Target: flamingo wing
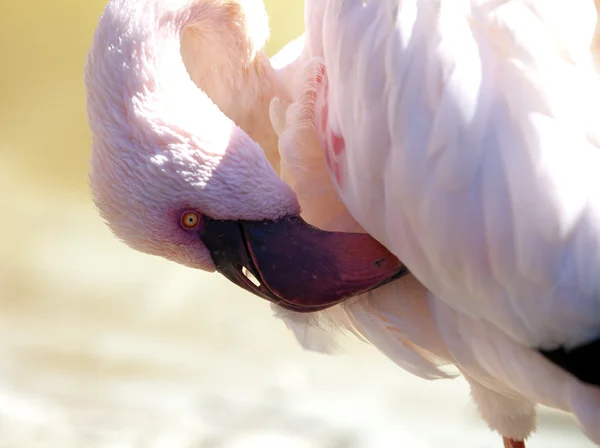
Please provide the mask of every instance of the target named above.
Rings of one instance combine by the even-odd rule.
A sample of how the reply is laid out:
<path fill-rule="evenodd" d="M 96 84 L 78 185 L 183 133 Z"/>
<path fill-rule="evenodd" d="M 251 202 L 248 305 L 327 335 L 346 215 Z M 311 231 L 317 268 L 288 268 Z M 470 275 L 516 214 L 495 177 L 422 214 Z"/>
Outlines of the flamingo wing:
<path fill-rule="evenodd" d="M 600 325 L 600 133 L 595 123 L 600 115 L 600 86 L 589 49 L 597 16 L 592 0 L 579 2 L 531 0 L 497 1 L 469 0 L 388 0 L 376 1 L 345 0 L 311 1 L 306 4 L 307 42 L 313 57 L 321 58 L 322 69 L 315 72 L 316 118 L 331 174 L 340 197 L 358 223 L 397 255 L 426 287 L 455 310 L 492 325 L 516 343 L 542 350 L 549 358 L 585 381 L 600 385 L 600 370 L 580 361 L 599 351 Z"/>

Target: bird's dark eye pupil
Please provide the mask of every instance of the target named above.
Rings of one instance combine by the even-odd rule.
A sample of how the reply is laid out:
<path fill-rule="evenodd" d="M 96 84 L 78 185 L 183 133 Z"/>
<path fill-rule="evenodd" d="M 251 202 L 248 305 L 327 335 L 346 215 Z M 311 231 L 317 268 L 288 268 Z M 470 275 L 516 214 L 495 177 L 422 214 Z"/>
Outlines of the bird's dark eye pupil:
<path fill-rule="evenodd" d="M 193 228 L 198 225 L 199 221 L 199 218 L 197 214 L 190 212 L 184 214 L 181 218 L 180 224 L 189 229 Z"/>

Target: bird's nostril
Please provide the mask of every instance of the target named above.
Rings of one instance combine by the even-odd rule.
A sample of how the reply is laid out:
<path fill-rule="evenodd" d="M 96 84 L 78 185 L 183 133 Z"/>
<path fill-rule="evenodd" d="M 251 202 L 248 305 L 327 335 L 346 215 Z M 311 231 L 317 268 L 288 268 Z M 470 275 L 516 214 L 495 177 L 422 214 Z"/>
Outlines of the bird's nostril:
<path fill-rule="evenodd" d="M 242 274 L 249 280 L 257 287 L 260 287 L 261 285 L 260 281 L 244 266 L 242 268 Z"/>

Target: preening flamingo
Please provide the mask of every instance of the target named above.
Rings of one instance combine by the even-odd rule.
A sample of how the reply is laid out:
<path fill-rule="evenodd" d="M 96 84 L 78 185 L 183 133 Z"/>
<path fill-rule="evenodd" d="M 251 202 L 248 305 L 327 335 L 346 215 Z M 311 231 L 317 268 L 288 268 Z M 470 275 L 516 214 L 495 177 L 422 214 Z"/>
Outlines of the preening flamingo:
<path fill-rule="evenodd" d="M 377 203 L 396 181 L 380 159 L 365 158 L 365 137 L 373 138 L 369 147 L 374 156 L 387 149 L 381 139 L 390 133 L 386 119 L 403 110 L 399 105 L 371 102 L 384 92 L 404 101 L 403 90 L 374 67 L 402 68 L 399 44 L 416 36 L 444 56 L 443 39 L 429 42 L 425 30 L 411 26 L 407 3 L 401 9 L 396 2 L 307 2 L 307 39 L 302 58 L 277 73 L 262 50 L 268 32 L 261 2 L 210 0 L 112 0 L 100 19 L 86 69 L 89 121 L 94 139 L 89 180 L 97 207 L 115 234 L 133 248 L 199 269 L 219 271 L 237 284 L 275 303 L 278 314 L 293 325 L 315 328 L 323 321 L 358 333 L 410 372 L 429 378 L 449 376 L 439 368 L 445 364 L 455 364 L 471 384 L 474 398 L 488 424 L 504 436 L 506 443 L 520 443 L 535 427 L 535 402 L 574 412 L 589 437 L 600 443 L 597 391 L 551 363 L 499 325 L 454 304 L 423 277 L 422 282 L 437 294 L 431 295 L 388 250 L 364 232 L 357 223 L 377 237 L 396 255 L 399 241 L 413 249 L 423 241 L 404 242 L 405 229 L 391 236 L 393 214 L 380 216 L 380 224 L 369 222 L 369 213 L 381 213 L 384 203 Z M 420 80 L 439 88 L 431 98 L 418 97 L 419 88 L 408 89 L 416 102 L 415 115 L 444 96 L 444 81 L 462 84 L 465 70 L 454 74 L 449 68 L 439 76 Z M 277 137 L 269 123 L 269 105 L 274 96 L 294 101 L 290 108 L 276 100 L 270 107 L 274 125 L 282 134 L 282 176 L 297 190 L 299 197 L 278 177 Z M 323 31 L 339 30 L 342 24 L 356 26 L 357 53 L 350 57 L 342 35 L 330 41 Z M 450 167 L 433 171 L 443 177 L 435 182 L 463 181 L 459 174 L 452 174 L 453 159 L 431 151 Z M 444 29 L 465 21 L 462 9 L 442 8 Z M 320 146 L 336 151 L 328 157 L 338 168 L 333 172 L 338 191 L 330 181 Z M 303 144 L 285 145 L 285 138 L 298 132 L 315 134 Z M 453 274 L 447 285 L 460 289 L 464 270 L 451 271 L 452 264 L 442 265 Z M 297 96 L 287 99 L 286 82 L 297 70 Z M 301 200 L 305 220 L 339 232 L 319 232 L 298 218 Z M 361 55 L 360 68 L 348 71 L 347 83 L 340 71 Z M 435 124 L 450 133 L 456 124 L 446 116 Z M 446 240 L 437 240 L 442 259 L 450 255 Z M 379 189 L 355 188 L 367 176 Z M 348 127 L 354 118 L 357 136 L 351 145 Z M 563 51 L 579 62 L 584 57 L 567 46 Z M 353 107 L 341 111 L 342 89 Z M 428 120 L 414 128 L 425 139 Z M 413 1 L 414 7 L 435 14 L 419 1 Z M 418 164 L 409 179 L 425 173 Z M 413 80 L 424 74 L 408 70 Z M 432 257 L 436 249 L 433 242 L 428 248 Z M 426 62 L 436 63 L 436 52 Z M 474 253 L 464 246 L 465 257 Z M 482 303 L 495 303 L 482 296 Z"/>
<path fill-rule="evenodd" d="M 266 20 L 253 10 L 254 2 L 158 0 L 116 0 L 109 3 L 101 16 L 86 68 L 89 121 L 93 136 L 90 181 L 95 203 L 115 234 L 135 249 L 167 258 L 189 266 L 209 271 L 217 270 L 242 287 L 288 308 L 306 312 L 321 309 L 407 273 L 405 267 L 373 238 L 363 234 L 327 233 L 309 226 L 299 218 L 298 200 L 268 162 L 260 146 L 250 137 L 254 132 L 268 141 L 269 100 L 277 88 L 276 75 L 261 47 L 267 34 Z M 180 50 L 183 32 L 193 43 L 184 48 L 183 55 L 192 55 L 207 63 L 191 67 L 191 77 L 207 91 L 202 90 L 191 80 L 182 61 Z M 247 128 L 247 134 L 220 110 L 218 104 Z M 257 286 L 246 273 L 261 281 Z M 267 123 L 267 130 L 260 129 L 261 120 Z M 216 105 L 205 92 L 214 94 Z"/>

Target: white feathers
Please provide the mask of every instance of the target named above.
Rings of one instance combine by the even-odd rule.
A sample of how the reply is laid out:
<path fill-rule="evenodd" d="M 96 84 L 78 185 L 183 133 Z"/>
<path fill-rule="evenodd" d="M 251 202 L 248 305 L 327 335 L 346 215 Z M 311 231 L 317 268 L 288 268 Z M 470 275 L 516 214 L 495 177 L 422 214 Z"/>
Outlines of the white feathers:
<path fill-rule="evenodd" d="M 447 371 L 441 368 L 451 364 L 451 357 L 438 333 L 431 311 L 428 293 L 413 276 L 411 275 L 376 290 L 344 305 L 360 333 L 380 351 L 405 370 L 424 379 L 447 379 L 456 376 L 455 371 Z"/>
<path fill-rule="evenodd" d="M 446 364 L 444 344 L 439 340 L 427 306 L 427 293 L 415 279 L 409 276 L 391 284 L 323 311 L 306 315 L 290 312 L 273 305 L 275 315 L 285 322 L 303 347 L 320 352 L 332 353 L 337 350 L 337 337 L 352 334 L 372 343 L 395 362 L 413 374 L 429 379 L 450 377 L 447 373 L 440 370 L 440 366 Z M 326 230 L 354 232 L 363 232 L 339 198 L 332 182 L 315 129 L 315 96 L 314 73 L 320 66 L 318 59 L 294 65 L 295 76 L 290 90 L 293 96 L 291 104 L 280 98 L 274 98 L 271 103 L 271 120 L 279 135 L 279 146 L 281 157 L 281 176 L 295 191 L 302 209 L 302 216 L 307 222 Z"/>
<path fill-rule="evenodd" d="M 306 4 L 306 61 L 298 65 L 292 104 L 282 100 L 271 103 L 271 118 L 279 135 L 283 177 L 296 191 L 308 222 L 334 230 L 365 229 L 407 263 L 414 275 L 339 306 L 334 314 L 309 317 L 283 316 L 306 347 L 329 350 L 329 328 L 353 329 L 406 370 L 427 379 L 451 376 L 441 367 L 454 363 L 472 385 L 473 397 L 488 425 L 505 436 L 524 440 L 535 428 L 535 407 L 538 403 L 573 412 L 590 438 L 600 444 L 600 394 L 541 357 L 535 347 L 573 346 L 600 334 L 600 106 L 600 84 L 589 49 L 597 16 L 592 1 L 498 0 L 389 0 L 364 2 L 356 0 L 309 0 Z M 342 185 L 331 181 L 315 131 L 314 104 L 327 100 L 329 121 L 344 137 L 347 151 L 340 156 L 349 179 Z M 330 92 L 325 99 L 314 98 L 311 70 L 325 62 Z"/>
<path fill-rule="evenodd" d="M 342 199 L 360 225 L 394 251 L 430 290 L 457 309 L 493 323 L 520 343 L 533 346 L 574 345 L 600 334 L 600 226 L 600 175 L 600 148 L 589 140 L 591 117 L 600 115 L 597 75 L 592 70 L 591 58 L 576 64 L 564 55 L 564 48 L 573 48 L 575 40 L 563 41 L 555 23 L 543 19 L 558 16 L 546 12 L 549 2 L 533 1 L 490 2 L 476 1 L 460 2 L 460 9 L 448 0 L 417 2 L 417 14 L 399 1 L 356 3 L 327 1 L 322 20 L 324 59 L 330 81 L 329 109 L 346 141 L 347 150 L 342 159 L 349 181 L 339 186 Z M 406 34 L 398 29 L 405 22 L 413 25 Z M 396 16 L 389 17 L 389 5 L 395 5 Z M 582 34 L 591 37 L 593 29 Z"/>
<path fill-rule="evenodd" d="M 336 306 L 319 312 L 302 314 L 287 310 L 276 305 L 271 306 L 274 313 L 275 317 L 282 319 L 294 335 L 303 348 L 320 353 L 331 354 L 337 353 L 339 349 L 338 341 L 340 337 L 347 337 L 350 333 L 363 340 L 350 321 L 342 306 Z"/>

